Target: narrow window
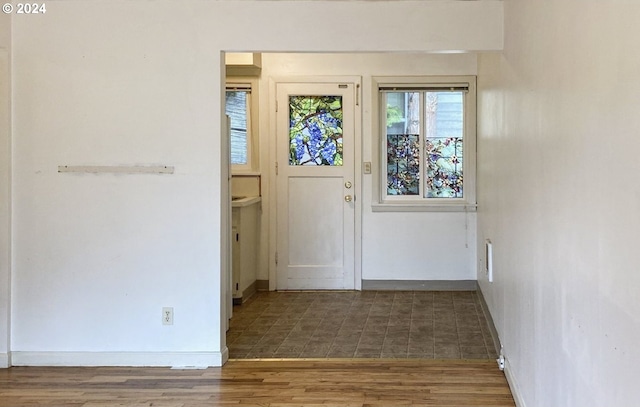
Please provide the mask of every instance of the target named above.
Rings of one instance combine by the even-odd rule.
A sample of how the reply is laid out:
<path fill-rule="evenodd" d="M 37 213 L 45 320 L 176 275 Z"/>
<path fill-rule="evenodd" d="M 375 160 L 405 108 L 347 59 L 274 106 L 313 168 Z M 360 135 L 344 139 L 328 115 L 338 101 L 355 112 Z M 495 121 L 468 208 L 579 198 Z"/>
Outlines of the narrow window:
<path fill-rule="evenodd" d="M 251 124 L 251 84 L 240 84 L 238 85 L 227 85 L 225 101 L 226 103 L 226 114 L 231 118 L 231 126 L 230 130 L 231 136 L 231 165 L 250 168 Z"/>

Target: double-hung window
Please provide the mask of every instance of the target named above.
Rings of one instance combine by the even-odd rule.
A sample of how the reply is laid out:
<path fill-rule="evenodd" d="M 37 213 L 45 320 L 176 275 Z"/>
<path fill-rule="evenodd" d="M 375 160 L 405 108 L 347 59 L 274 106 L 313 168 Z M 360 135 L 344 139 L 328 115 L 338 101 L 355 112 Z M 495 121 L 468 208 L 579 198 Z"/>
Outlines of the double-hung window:
<path fill-rule="evenodd" d="M 412 207 L 417 210 L 467 210 L 475 208 L 475 77 L 422 77 L 418 78 L 377 78 L 377 89 L 379 93 L 380 139 L 380 207 L 394 208 L 405 208 Z"/>
<path fill-rule="evenodd" d="M 252 87 L 252 83 L 227 83 L 226 88 L 225 100 L 226 106 L 226 113 L 230 118 L 231 125 L 230 132 L 231 163 L 234 169 L 239 170 L 251 170 L 251 151 L 252 139 L 251 135 L 252 131 L 251 109 L 252 105 L 251 95 Z"/>

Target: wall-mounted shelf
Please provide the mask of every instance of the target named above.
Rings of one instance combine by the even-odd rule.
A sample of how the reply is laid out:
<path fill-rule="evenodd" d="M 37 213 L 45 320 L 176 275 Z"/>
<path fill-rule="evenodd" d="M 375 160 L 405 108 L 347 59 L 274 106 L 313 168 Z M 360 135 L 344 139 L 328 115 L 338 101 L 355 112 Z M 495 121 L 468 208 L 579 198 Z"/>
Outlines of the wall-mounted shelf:
<path fill-rule="evenodd" d="M 103 173 L 126 174 L 174 174 L 174 167 L 161 165 L 157 166 L 84 166 L 62 165 L 58 167 L 58 173 Z"/>

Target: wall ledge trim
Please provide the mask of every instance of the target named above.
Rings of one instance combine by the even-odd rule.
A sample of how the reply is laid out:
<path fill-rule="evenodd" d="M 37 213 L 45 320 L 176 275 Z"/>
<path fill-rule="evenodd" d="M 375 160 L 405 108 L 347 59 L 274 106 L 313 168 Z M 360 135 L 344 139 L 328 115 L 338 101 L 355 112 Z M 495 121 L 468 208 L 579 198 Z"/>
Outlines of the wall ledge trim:
<path fill-rule="evenodd" d="M 111 366 L 146 367 L 220 367 L 225 361 L 225 353 L 228 360 L 228 352 L 226 348 L 224 352 L 55 352 L 41 352 L 19 351 L 12 352 L 11 357 L 12 366 L 55 366 L 80 367 Z"/>
<path fill-rule="evenodd" d="M 477 287 L 477 280 L 362 280 L 362 290 L 387 290 L 410 291 L 476 291 Z"/>

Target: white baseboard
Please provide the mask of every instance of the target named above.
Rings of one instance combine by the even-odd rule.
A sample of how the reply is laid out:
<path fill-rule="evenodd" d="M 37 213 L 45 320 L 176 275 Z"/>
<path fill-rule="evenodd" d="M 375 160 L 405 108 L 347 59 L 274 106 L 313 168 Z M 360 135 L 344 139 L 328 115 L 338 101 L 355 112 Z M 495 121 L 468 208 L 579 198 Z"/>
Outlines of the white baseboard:
<path fill-rule="evenodd" d="M 116 366 L 141 367 L 221 367 L 228 357 L 228 349 L 222 352 L 41 352 L 15 351 L 11 353 L 11 365 L 16 366 Z"/>
<path fill-rule="evenodd" d="M 505 358 L 505 366 L 504 373 L 512 393 L 515 402 L 517 407 L 527 407 L 523 399 L 521 394 L 520 387 L 516 379 L 511 370 L 509 362 L 507 358 Z"/>
<path fill-rule="evenodd" d="M 492 316 L 490 312 L 483 293 L 479 284 L 478 283 L 476 290 L 484 316 L 487 321 L 490 333 L 493 340 L 496 354 L 499 355 L 501 351 L 501 342 Z"/>
<path fill-rule="evenodd" d="M 0 368 L 7 368 L 11 366 L 11 357 L 10 353 L 0 353 Z"/>
<path fill-rule="evenodd" d="M 222 351 L 221 354 L 221 362 L 220 366 L 224 365 L 229 359 L 229 351 L 227 346 L 225 346 Z"/>

